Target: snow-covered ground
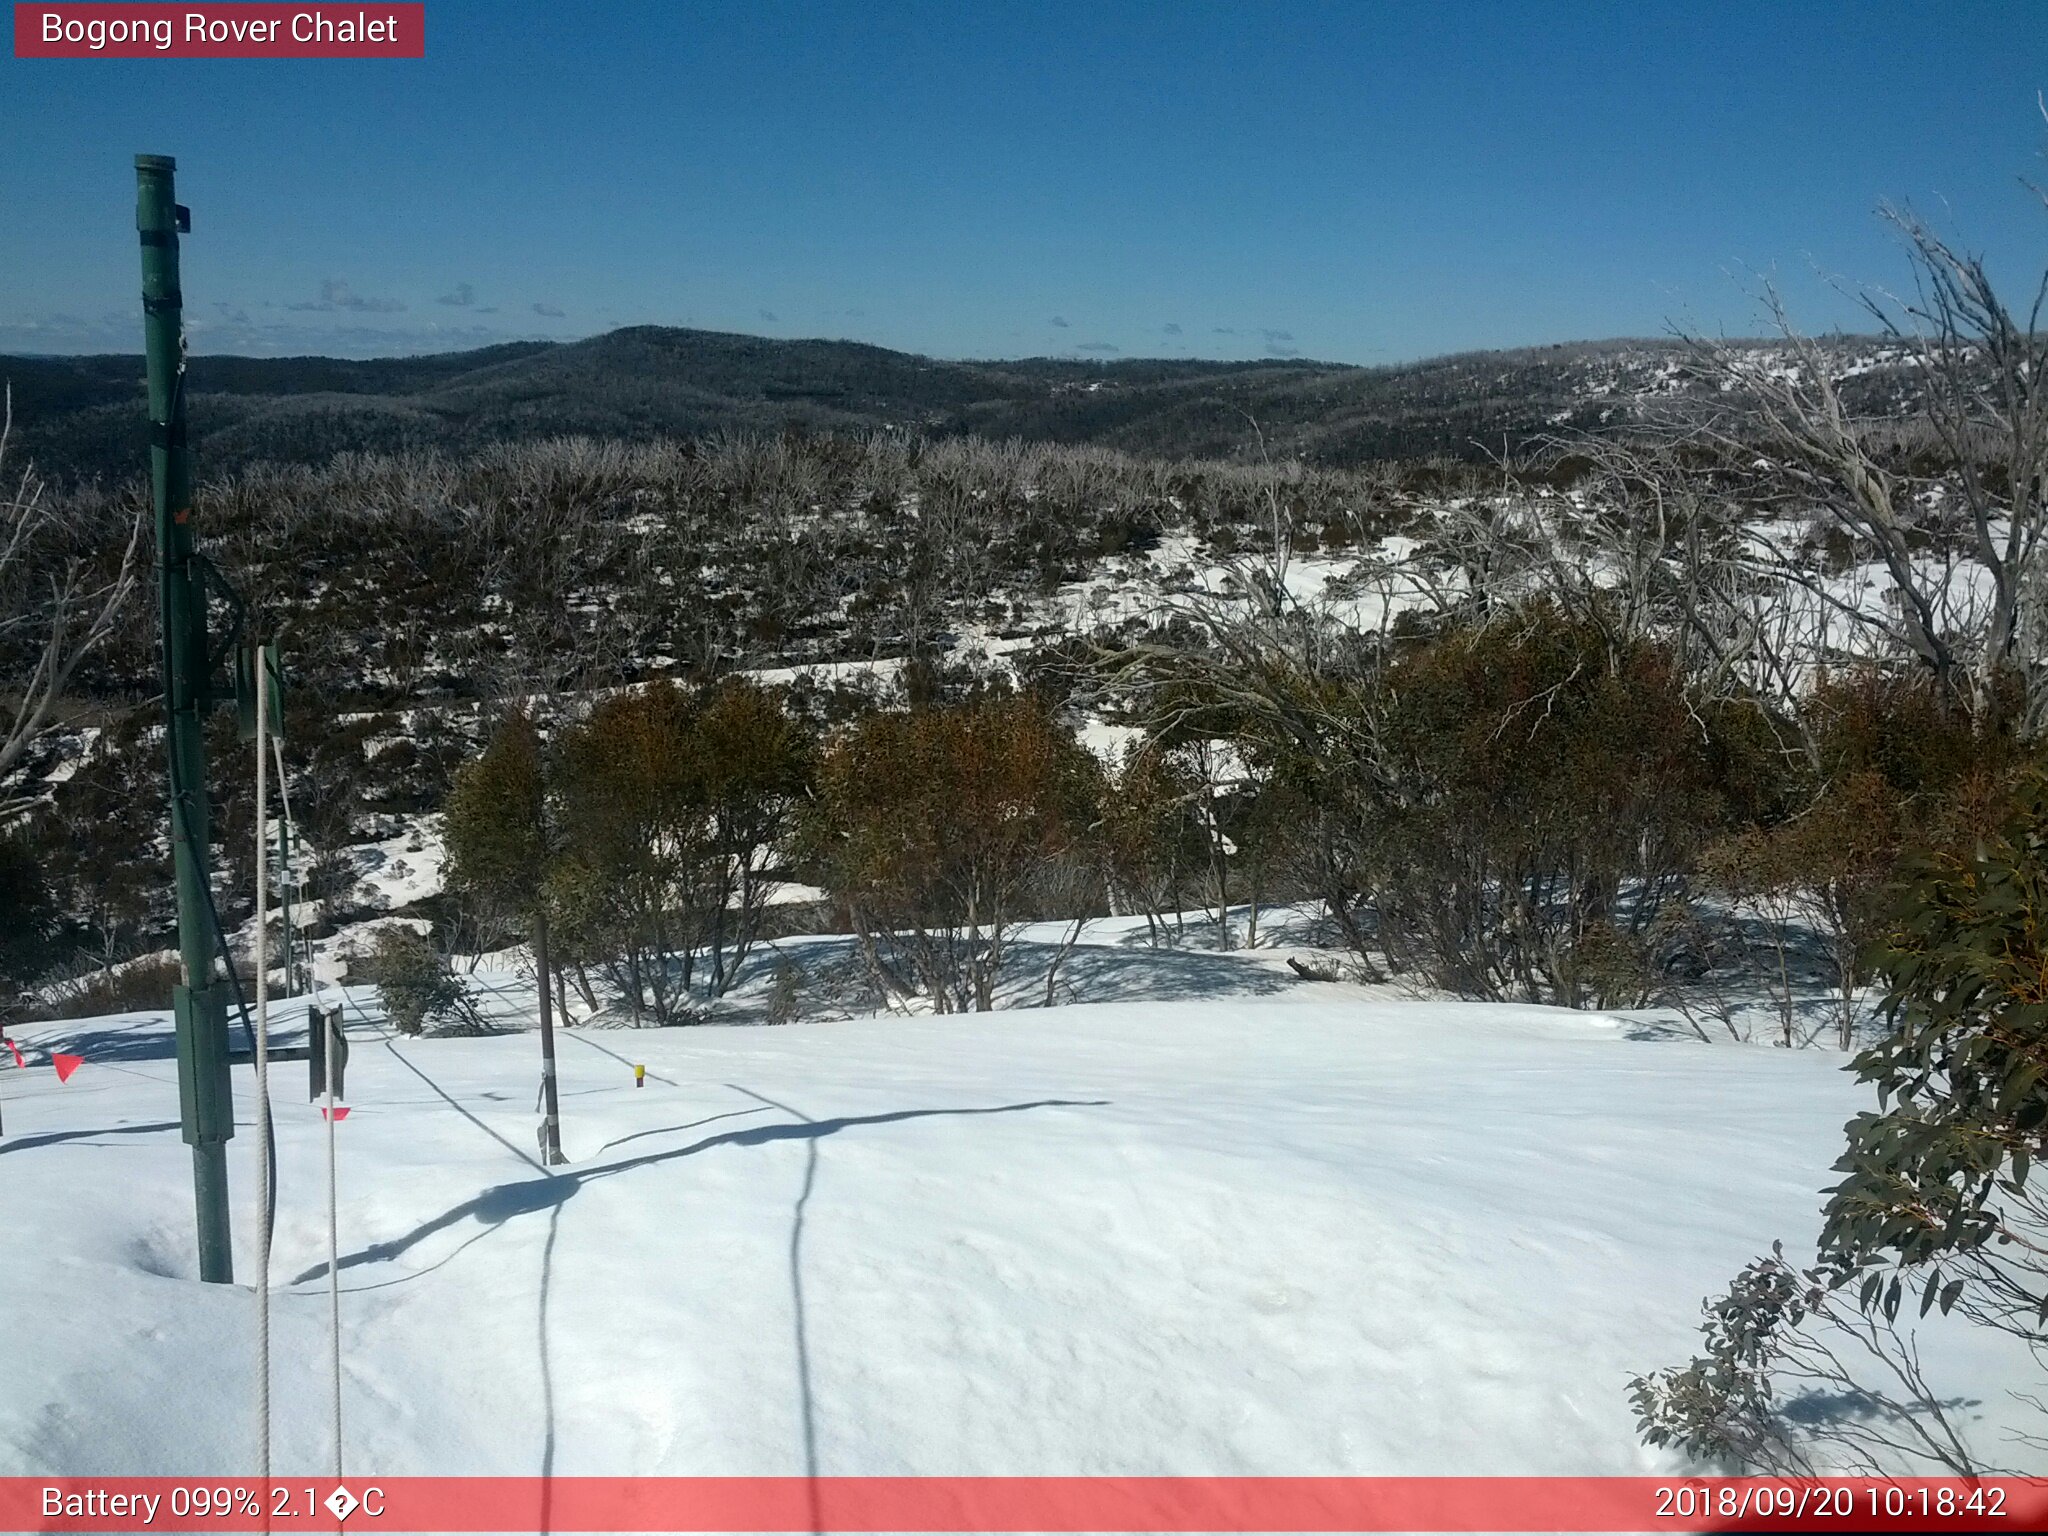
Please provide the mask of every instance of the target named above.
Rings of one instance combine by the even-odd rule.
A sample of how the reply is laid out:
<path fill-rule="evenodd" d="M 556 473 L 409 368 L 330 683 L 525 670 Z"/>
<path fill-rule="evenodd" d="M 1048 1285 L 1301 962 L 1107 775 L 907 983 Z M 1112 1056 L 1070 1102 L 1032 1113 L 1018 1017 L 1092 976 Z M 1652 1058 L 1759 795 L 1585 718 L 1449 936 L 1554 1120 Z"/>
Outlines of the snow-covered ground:
<path fill-rule="evenodd" d="M 1674 1465 L 1635 1443 L 1626 1378 L 1691 1354 L 1699 1300 L 1776 1237 L 1809 1237 L 1845 1119 L 1865 1102 L 1835 1054 L 1685 1043 L 1611 1015 L 1398 999 L 1341 984 L 1281 982 L 1265 954 L 1207 958 L 1243 966 L 1241 994 L 1030 1009 L 973 1017 L 803 1022 L 778 1028 L 566 1029 L 560 1047 L 567 1168 L 536 1163 L 534 1036 L 390 1040 L 363 1009 L 338 1136 L 348 1464 L 379 1473 L 1634 1473 Z M 31 1068 L 0 1070 L 6 1368 L 0 1371 L 0 1473 L 247 1473 L 253 1458 L 253 1295 L 195 1281 L 189 1184 L 166 1021 L 150 1015 L 24 1029 Z M 274 1069 L 282 1199 L 274 1258 L 278 1467 L 316 1469 L 328 1460 L 323 1126 L 292 1063 Z M 2015 1368 L 1951 1327 L 1930 1359 L 1995 1444 Z M 256 1226 L 249 1072 L 236 1072 L 241 1131 L 231 1146 L 239 1278 L 249 1279 Z M 89 1058 L 66 1085 L 34 1057 L 62 1041 Z"/>

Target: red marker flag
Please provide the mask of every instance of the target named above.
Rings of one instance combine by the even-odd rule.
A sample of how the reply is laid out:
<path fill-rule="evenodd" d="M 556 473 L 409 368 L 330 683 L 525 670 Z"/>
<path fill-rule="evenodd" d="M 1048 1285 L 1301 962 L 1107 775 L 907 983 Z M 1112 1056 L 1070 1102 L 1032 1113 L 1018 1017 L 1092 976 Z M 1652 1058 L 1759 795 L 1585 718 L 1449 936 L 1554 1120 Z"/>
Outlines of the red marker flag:
<path fill-rule="evenodd" d="M 10 1038 L 0 1037 L 11 1052 L 16 1066 L 25 1069 L 27 1064 L 17 1043 Z"/>
<path fill-rule="evenodd" d="M 54 1068 L 61 1083 L 66 1082 L 85 1061 L 81 1056 L 63 1053 L 53 1053 L 51 1059 Z"/>
<path fill-rule="evenodd" d="M 337 1105 L 332 1108 L 331 1118 L 337 1122 L 346 1118 L 350 1111 L 348 1106 Z M 321 1110 L 323 1118 L 327 1118 L 330 1112 L 328 1106 L 322 1105 Z"/>

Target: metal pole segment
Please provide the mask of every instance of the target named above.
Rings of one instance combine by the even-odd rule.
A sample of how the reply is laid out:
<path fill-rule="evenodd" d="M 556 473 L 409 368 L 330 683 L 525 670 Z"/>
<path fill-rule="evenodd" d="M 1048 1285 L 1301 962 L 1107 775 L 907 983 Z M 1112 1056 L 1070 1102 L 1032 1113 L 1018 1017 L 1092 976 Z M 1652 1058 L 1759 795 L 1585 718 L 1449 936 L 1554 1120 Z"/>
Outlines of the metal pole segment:
<path fill-rule="evenodd" d="M 268 853 L 268 689 L 259 683 L 255 696 L 256 900 L 255 968 L 256 1018 L 254 1049 L 259 1129 L 263 1132 L 258 1147 L 262 1230 L 259 1235 L 256 1285 L 258 1320 L 258 1466 L 266 1496 L 271 1473 L 271 1326 L 269 1281 L 274 1213 L 271 1197 L 273 1131 L 268 1086 Z M 259 668 L 265 663 L 261 645 L 255 649 Z"/>
<path fill-rule="evenodd" d="M 342 1376 L 338 1268 L 338 1189 L 336 1147 L 336 1044 L 342 1028 L 342 1004 L 337 1002 L 330 1015 L 325 1008 L 309 1013 L 309 1018 L 318 1017 L 324 1073 L 323 1091 L 326 1126 L 326 1148 L 328 1247 L 328 1282 L 330 1325 L 331 1404 L 334 1427 L 334 1475 L 338 1482 L 343 1475 Z"/>
<path fill-rule="evenodd" d="M 184 393 L 185 362 L 178 236 L 187 219 L 175 200 L 173 158 L 137 155 L 137 227 L 140 235 L 150 437 L 170 789 L 171 837 L 176 883 L 182 982 L 174 991 L 182 1130 L 193 1151 L 196 1225 L 200 1278 L 230 1284 L 233 1275 L 224 1142 L 233 1134 L 224 995 L 212 979 L 214 944 L 208 896 L 208 822 L 202 716 L 207 700 L 207 644 L 204 594 L 194 561 L 190 466 Z"/>
<path fill-rule="evenodd" d="M 560 1142 L 560 1123 L 552 1010 L 550 954 L 544 895 L 537 904 L 535 914 L 534 946 L 539 984 L 539 1010 L 542 1056 L 542 1093 L 544 1113 L 539 1139 L 544 1164 L 550 1167 L 567 1163 Z"/>

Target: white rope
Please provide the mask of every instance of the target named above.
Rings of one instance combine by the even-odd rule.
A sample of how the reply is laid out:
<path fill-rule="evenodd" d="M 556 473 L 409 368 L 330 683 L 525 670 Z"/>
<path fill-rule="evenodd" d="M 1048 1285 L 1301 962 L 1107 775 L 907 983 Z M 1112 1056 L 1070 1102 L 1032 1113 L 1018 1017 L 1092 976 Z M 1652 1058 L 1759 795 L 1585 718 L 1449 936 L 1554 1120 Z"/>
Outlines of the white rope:
<path fill-rule="evenodd" d="M 271 1167 L 271 1109 L 268 1088 L 268 959 L 267 936 L 268 904 L 268 864 L 267 681 L 263 648 L 256 647 L 256 916 L 255 961 L 256 1017 L 254 1047 L 259 1123 L 258 1151 L 259 1165 L 258 1183 L 261 1211 L 256 1289 L 258 1317 L 257 1346 L 257 1375 L 259 1470 L 267 1491 L 271 1473 L 270 1349 Z"/>
<path fill-rule="evenodd" d="M 322 988 L 313 974 L 311 940 L 307 940 L 306 981 L 311 994 L 307 1013 L 309 1038 L 314 1018 L 321 1018 L 319 1046 L 324 1064 L 323 1112 L 326 1123 L 328 1274 L 330 1325 L 331 1403 L 333 1423 L 334 1474 L 338 1482 L 343 1474 L 342 1372 L 339 1294 L 338 1194 L 335 1128 L 335 1084 L 334 1035 L 339 1030 L 341 1007 L 347 1000 L 345 992 L 338 992 L 335 1030 L 328 1030 L 323 1010 L 314 1008 Z M 271 745 L 275 759 L 283 817 L 294 848 L 303 847 L 292 814 L 280 738 L 273 738 Z M 292 959 L 286 954 L 288 979 Z"/>
<path fill-rule="evenodd" d="M 299 848 L 299 836 L 292 812 L 282 752 L 282 735 L 273 735 L 271 741 L 272 760 L 276 770 L 276 779 L 281 806 L 281 816 L 293 850 Z M 288 860 L 280 856 L 280 877 L 289 887 L 291 893 L 303 898 L 303 883 L 298 880 Z M 285 983 L 288 996 L 294 987 L 293 957 L 287 945 L 285 956 Z M 308 988 L 312 986 L 310 940 L 306 940 L 307 952 L 304 974 Z M 300 924 L 302 929 L 306 926 L 302 914 Z M 303 914 L 304 901 L 299 903 Z"/>

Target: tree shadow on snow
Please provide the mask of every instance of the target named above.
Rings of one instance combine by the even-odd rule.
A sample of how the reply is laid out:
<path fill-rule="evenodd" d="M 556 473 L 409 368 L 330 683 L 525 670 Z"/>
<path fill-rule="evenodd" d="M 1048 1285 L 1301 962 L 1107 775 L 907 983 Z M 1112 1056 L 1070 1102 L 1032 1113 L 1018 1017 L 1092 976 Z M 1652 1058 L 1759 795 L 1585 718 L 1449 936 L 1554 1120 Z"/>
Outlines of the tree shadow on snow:
<path fill-rule="evenodd" d="M 1226 952 L 1119 943 L 1116 947 L 1078 946 L 1062 964 L 1058 989 L 1060 1002 L 1174 1001 L 1277 994 L 1300 984 L 1291 976 L 1267 967 L 1257 950 Z M 1022 977 L 1042 976 L 1052 945 L 1017 944 L 1015 969 Z"/>
<path fill-rule="evenodd" d="M 1907 1422 L 1911 1417 L 1937 1412 L 1949 1414 L 1983 1406 L 1980 1399 L 1956 1397 L 1903 1407 L 1872 1394 L 1855 1390 L 1823 1391 L 1815 1387 L 1786 1398 L 1778 1412 L 1788 1422 L 1814 1429 L 1824 1429 L 1827 1425 L 1856 1422 Z"/>
<path fill-rule="evenodd" d="M 6 1032 L 29 1051 L 74 1054 L 95 1065 L 176 1060 L 175 1030 L 167 1013 L 147 1012 L 81 1021 L 47 1020 L 11 1027 Z M 308 1038 L 307 1016 L 310 1000 L 297 997 L 270 1001 L 268 1039 L 272 1049 L 304 1045 Z M 230 1051 L 241 1053 L 250 1047 L 241 1012 L 230 993 L 227 1009 Z M 254 1001 L 247 999 L 251 1019 L 254 1015 Z"/>
<path fill-rule="evenodd" d="M 8 1033 L 30 1050 L 76 1054 L 93 1063 L 137 1062 L 175 1059 L 177 1042 L 167 1014 L 143 1014 L 114 1021 L 97 1019 L 78 1024 L 58 1019 L 10 1029 Z"/>
<path fill-rule="evenodd" d="M 181 1122 L 165 1121 L 136 1124 L 122 1124 L 70 1131 L 52 1132 L 9 1138 L 0 1138 L 0 1155 L 100 1136 L 127 1135 L 178 1131 Z M 101 1145 L 89 1141 L 88 1145 Z"/>

